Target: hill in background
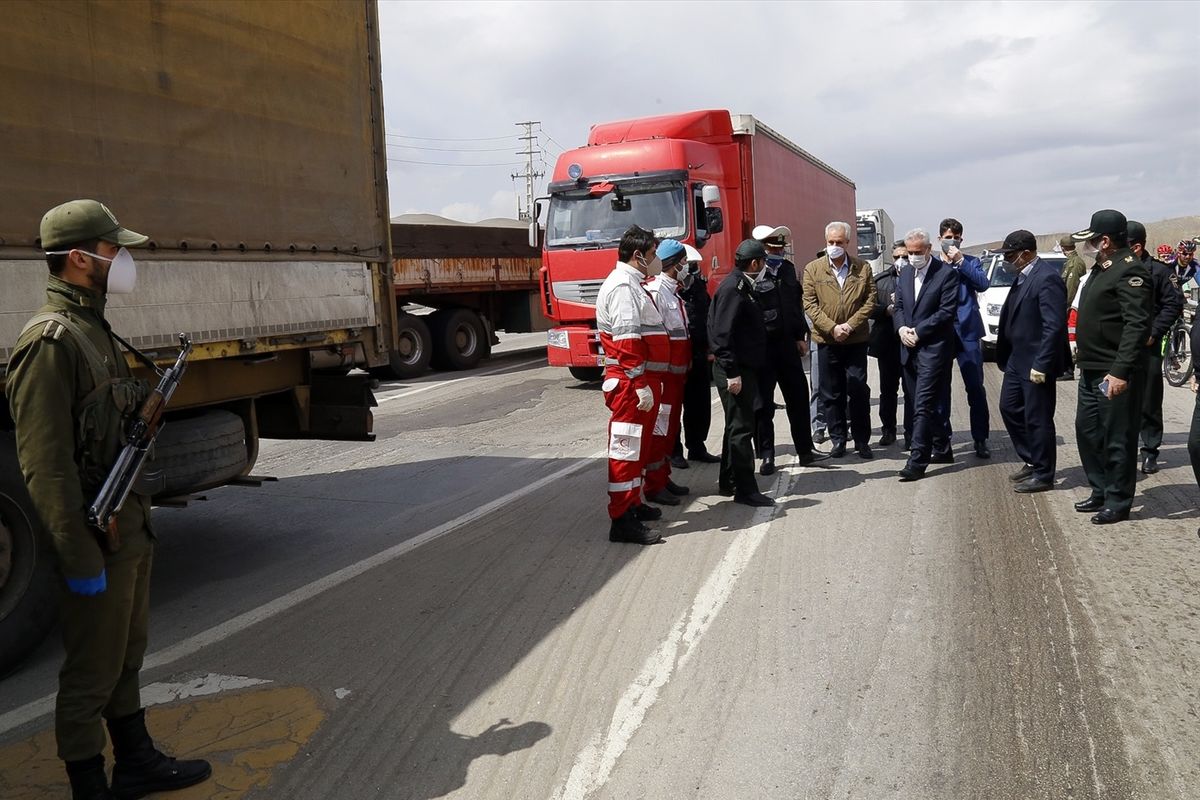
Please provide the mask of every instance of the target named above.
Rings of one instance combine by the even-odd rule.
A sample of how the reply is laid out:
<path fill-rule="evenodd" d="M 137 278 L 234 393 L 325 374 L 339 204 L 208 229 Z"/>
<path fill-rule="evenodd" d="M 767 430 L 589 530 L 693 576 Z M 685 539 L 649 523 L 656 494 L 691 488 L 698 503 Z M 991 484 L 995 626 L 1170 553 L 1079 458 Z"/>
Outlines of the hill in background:
<path fill-rule="evenodd" d="M 1147 243 L 1152 254 L 1160 244 L 1169 244 L 1173 247 L 1182 239 L 1190 239 L 1200 234 L 1200 215 L 1194 215 L 1153 222 L 1144 222 L 1147 229 Z M 1056 233 L 1037 234 L 1039 252 L 1053 251 L 1062 235 L 1074 231 L 1064 231 Z M 964 252 L 977 255 L 986 249 L 991 249 L 999 246 L 1001 242 L 995 241 L 984 244 L 965 247 Z"/>

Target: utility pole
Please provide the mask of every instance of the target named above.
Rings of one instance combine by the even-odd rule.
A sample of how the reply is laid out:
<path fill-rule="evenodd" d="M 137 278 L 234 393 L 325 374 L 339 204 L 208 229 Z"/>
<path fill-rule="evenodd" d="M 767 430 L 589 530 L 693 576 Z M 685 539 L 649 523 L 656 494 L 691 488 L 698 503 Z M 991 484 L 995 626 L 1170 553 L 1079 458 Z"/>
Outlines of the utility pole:
<path fill-rule="evenodd" d="M 545 176 L 543 172 L 534 172 L 534 156 L 540 156 L 540 149 L 535 149 L 536 136 L 534 132 L 534 125 L 540 125 L 540 121 L 526 121 L 516 125 L 524 129 L 524 135 L 517 138 L 524 143 L 524 149 L 516 153 L 527 157 L 526 170 L 522 173 L 515 173 L 511 176 L 514 181 L 519 178 L 525 179 L 526 187 L 525 206 L 523 210 L 518 198 L 518 219 L 529 222 L 532 218 L 534 195 L 534 180 Z"/>

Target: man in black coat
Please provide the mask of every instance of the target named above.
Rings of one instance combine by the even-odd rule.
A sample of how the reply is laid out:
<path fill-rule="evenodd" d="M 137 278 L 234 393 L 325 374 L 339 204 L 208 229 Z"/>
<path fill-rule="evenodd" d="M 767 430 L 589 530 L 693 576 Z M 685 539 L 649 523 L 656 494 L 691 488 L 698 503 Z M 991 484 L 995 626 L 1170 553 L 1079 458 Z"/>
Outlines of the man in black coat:
<path fill-rule="evenodd" d="M 1152 257 L 1146 247 L 1147 234 L 1143 223 L 1131 220 L 1127 224 L 1129 248 L 1150 272 L 1154 301 L 1154 306 L 1146 348 L 1147 352 L 1141 428 L 1141 470 L 1145 475 L 1158 472 L 1157 458 L 1163 437 L 1163 339 L 1183 313 L 1184 299 L 1178 275 L 1172 267 Z"/>
<path fill-rule="evenodd" d="M 706 442 L 711 424 L 712 357 L 708 343 L 707 322 L 711 300 L 708 291 L 708 283 L 701 269 L 701 254 L 685 243 L 687 266 L 680 274 L 678 294 L 684 305 L 692 348 L 692 363 L 685 382 L 682 416 L 682 440 L 676 440 L 671 461 L 673 468 L 688 469 L 688 461 L 717 464 L 721 459 L 707 451 Z M 688 450 L 684 459 L 684 444 Z"/>
<path fill-rule="evenodd" d="M 1056 460 L 1056 433 L 1054 419 L 1056 400 L 1056 377 L 1064 367 L 1061 343 L 1066 331 L 1066 285 L 1058 271 L 1037 257 L 1037 238 L 1027 230 L 1017 230 L 1008 235 L 1000 249 L 1006 260 L 1004 268 L 1017 272 L 1017 278 L 1004 303 L 999 320 L 996 361 L 1004 375 L 998 408 L 1015 449 L 1024 465 L 1009 476 L 1017 493 L 1033 493 L 1053 489 Z"/>
<path fill-rule="evenodd" d="M 902 344 L 901 357 L 906 395 L 913 397 L 913 425 L 912 446 L 907 464 L 899 473 L 900 481 L 915 481 L 923 477 L 929 463 L 953 463 L 948 434 L 949 422 L 936 416 L 943 411 L 938 399 L 945 395 L 956 353 L 957 337 L 954 325 L 957 311 L 959 279 L 958 272 L 930 255 L 931 245 L 928 232 L 915 228 L 904 237 L 909 261 L 900 274 L 895 298 L 893 322 Z"/>
<path fill-rule="evenodd" d="M 884 447 L 893 444 L 897 438 L 897 409 L 902 370 L 900 360 L 901 343 L 893 323 L 897 277 L 907 258 L 907 250 L 902 240 L 893 244 L 893 264 L 885 266 L 884 270 L 875 276 L 876 294 L 877 301 L 871 317 L 871 335 L 868 353 L 877 360 L 879 379 L 879 416 L 881 424 L 881 437 L 876 446 Z M 911 403 L 907 393 L 905 397 L 904 428 L 905 446 L 909 447 L 911 436 Z"/>
<path fill-rule="evenodd" d="M 754 474 L 753 435 L 758 398 L 757 374 L 766 364 L 767 335 L 762 311 L 757 302 L 753 278 L 764 266 L 767 254 L 761 242 L 747 238 L 736 249 L 734 268 L 718 287 L 713 297 L 708 323 L 709 342 L 715 358 L 713 368 L 714 378 L 725 413 L 725 426 L 718 486 L 723 494 L 733 495 L 736 502 L 752 506 L 773 506 L 775 501 L 760 492 Z"/>

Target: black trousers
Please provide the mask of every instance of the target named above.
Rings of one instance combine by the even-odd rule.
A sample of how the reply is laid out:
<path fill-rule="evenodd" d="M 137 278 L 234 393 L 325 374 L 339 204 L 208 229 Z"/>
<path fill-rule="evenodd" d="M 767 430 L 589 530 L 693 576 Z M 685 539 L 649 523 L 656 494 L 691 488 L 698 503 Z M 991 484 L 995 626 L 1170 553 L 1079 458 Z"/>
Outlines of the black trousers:
<path fill-rule="evenodd" d="M 819 387 L 828 425 L 828 431 L 831 442 L 835 445 L 846 443 L 848 431 L 856 447 L 869 444 L 871 427 L 870 420 L 870 398 L 866 372 L 868 344 L 864 342 L 855 344 L 826 344 L 821 346 Z"/>
<path fill-rule="evenodd" d="M 1188 450 L 1190 461 L 1198 487 L 1200 487 L 1200 394 L 1197 393 L 1191 422 L 1188 440 Z"/>
<path fill-rule="evenodd" d="M 1081 461 L 1094 497 L 1103 497 L 1105 507 L 1118 511 L 1127 511 L 1131 508 L 1136 486 L 1138 439 L 1142 409 L 1143 375 L 1139 368 L 1130 377 L 1127 391 L 1110 400 L 1097 389 L 1105 375 L 1104 370 L 1082 369 L 1078 385 L 1076 432 Z"/>
<path fill-rule="evenodd" d="M 923 471 L 928 465 L 932 454 L 942 454 L 950 452 L 949 425 L 947 411 L 941 403 L 950 382 L 954 361 L 952 357 L 938 357 L 918 349 L 909 353 L 907 362 L 903 366 L 904 390 L 907 397 L 912 397 L 912 444 L 908 462 L 909 466 Z"/>
<path fill-rule="evenodd" d="M 811 429 L 809 384 L 804 371 L 802 359 L 793 341 L 768 339 L 767 365 L 758 373 L 759 409 L 756 414 L 755 448 L 759 458 L 775 457 L 774 401 L 775 389 L 777 384 L 783 394 L 793 445 L 798 454 L 810 452 L 814 449 Z"/>
<path fill-rule="evenodd" d="M 1015 450 L 1024 463 L 1034 468 L 1033 477 L 1039 480 L 1053 481 L 1056 468 L 1056 430 L 1054 420 L 1056 404 L 1056 380 L 1048 374 L 1045 383 L 1037 384 L 1030 381 L 1028 375 L 1019 375 L 1010 367 L 1004 373 L 999 403 L 1000 413 Z"/>
<path fill-rule="evenodd" d="M 1164 361 L 1157 342 L 1150 350 L 1146 365 L 1141 428 L 1141 454 L 1157 456 L 1163 440 L 1163 403 L 1164 379 L 1162 369 Z"/>
<path fill-rule="evenodd" d="M 902 371 L 898 350 L 901 345 L 897 341 L 895 354 L 876 357 L 880 380 L 879 399 L 879 416 L 882 432 L 895 434 L 897 430 L 897 410 Z M 904 420 L 904 429 L 906 438 L 911 436 L 911 406 L 906 392 Z"/>
<path fill-rule="evenodd" d="M 754 471 L 753 437 L 755 414 L 757 406 L 757 376 L 754 370 L 741 368 L 742 388 L 738 395 L 731 394 L 727 388 L 727 375 L 718 363 L 714 363 L 713 372 L 715 381 L 725 414 L 725 428 L 723 437 L 719 481 L 719 487 L 733 489 L 738 496 L 758 492 Z"/>
<path fill-rule="evenodd" d="M 712 365 L 707 358 L 707 353 L 701 353 L 698 357 L 694 357 L 684 385 L 681 434 L 682 440 L 677 439 L 673 451 L 675 455 L 683 455 L 683 447 L 685 444 L 688 452 L 707 452 L 706 442 L 711 426 L 711 401 Z"/>

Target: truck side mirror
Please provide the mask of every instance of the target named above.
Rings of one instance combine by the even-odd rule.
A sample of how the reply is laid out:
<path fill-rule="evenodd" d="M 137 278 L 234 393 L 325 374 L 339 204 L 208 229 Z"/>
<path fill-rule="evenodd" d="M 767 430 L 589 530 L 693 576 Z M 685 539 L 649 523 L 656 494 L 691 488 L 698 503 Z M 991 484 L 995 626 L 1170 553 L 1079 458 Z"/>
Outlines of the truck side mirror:
<path fill-rule="evenodd" d="M 703 203 L 707 207 L 711 206 L 720 202 L 720 192 L 719 187 L 712 185 L 706 185 L 702 187 L 701 194 Z"/>
<path fill-rule="evenodd" d="M 708 234 L 712 235 L 723 231 L 723 214 L 722 209 L 715 207 L 709 207 L 705 209 L 706 227 Z"/>
<path fill-rule="evenodd" d="M 535 217 L 531 223 L 530 222 L 528 233 L 528 242 L 530 247 L 536 249 L 539 247 L 539 225 Z"/>

